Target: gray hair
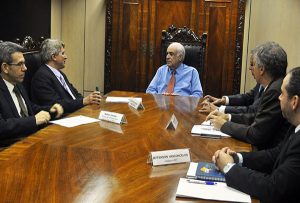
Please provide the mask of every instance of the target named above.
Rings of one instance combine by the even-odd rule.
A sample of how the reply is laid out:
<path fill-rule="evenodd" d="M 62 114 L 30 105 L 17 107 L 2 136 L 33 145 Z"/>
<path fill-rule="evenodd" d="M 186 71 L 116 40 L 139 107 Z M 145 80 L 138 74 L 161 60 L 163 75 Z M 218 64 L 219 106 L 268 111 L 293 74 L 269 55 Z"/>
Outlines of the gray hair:
<path fill-rule="evenodd" d="M 274 79 L 285 76 L 287 67 L 287 55 L 283 48 L 277 43 L 275 42 L 267 42 L 261 45 L 260 45 L 254 49 L 256 53 L 255 52 L 254 56 L 256 60 L 256 64 L 260 67 L 263 67 L 268 74 Z"/>
<path fill-rule="evenodd" d="M 65 46 L 63 42 L 56 39 L 46 39 L 46 41 L 45 39 L 41 45 L 41 51 L 40 53 L 42 62 L 45 63 L 46 63 L 52 60 L 52 55 L 58 55 L 60 52 L 62 47 L 63 49 Z"/>
<path fill-rule="evenodd" d="M 180 55 L 182 57 L 182 61 L 180 62 L 183 62 L 185 57 L 185 48 L 184 47 L 181 43 L 175 42 L 172 43 L 168 46 L 175 46 L 175 47 L 177 51 L 177 55 Z"/>
<path fill-rule="evenodd" d="M 17 52 L 22 52 L 24 51 L 23 47 L 15 43 L 7 41 L 8 42 L 1 42 L 0 45 L 0 67 L 4 62 L 7 63 L 12 63 L 13 59 L 12 58 L 12 54 L 16 53 Z"/>

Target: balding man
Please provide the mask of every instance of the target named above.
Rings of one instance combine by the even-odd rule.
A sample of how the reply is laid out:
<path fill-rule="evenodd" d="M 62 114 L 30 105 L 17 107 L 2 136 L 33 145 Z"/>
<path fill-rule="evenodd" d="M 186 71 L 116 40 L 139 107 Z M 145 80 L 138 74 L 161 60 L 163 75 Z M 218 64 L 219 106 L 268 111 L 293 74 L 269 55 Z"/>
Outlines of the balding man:
<path fill-rule="evenodd" d="M 183 62 L 185 55 L 185 51 L 184 47 L 179 43 L 175 42 L 170 44 L 167 50 L 167 54 L 166 59 L 167 64 L 163 65 L 157 70 L 156 74 L 147 89 L 145 93 L 158 94 L 174 95 L 189 96 L 202 97 L 203 95 L 202 87 L 200 81 L 198 71 L 194 67 L 186 66 Z"/>

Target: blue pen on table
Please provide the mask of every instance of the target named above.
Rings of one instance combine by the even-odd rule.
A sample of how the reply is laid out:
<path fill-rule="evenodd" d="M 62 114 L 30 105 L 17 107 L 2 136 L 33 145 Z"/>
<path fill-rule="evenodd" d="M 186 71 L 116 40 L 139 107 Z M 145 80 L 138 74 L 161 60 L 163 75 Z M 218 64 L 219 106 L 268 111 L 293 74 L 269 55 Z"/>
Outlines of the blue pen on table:
<path fill-rule="evenodd" d="M 188 179 L 187 182 L 192 183 L 199 184 L 212 185 L 216 185 L 217 183 L 216 182 L 208 181 L 204 181 L 198 180 Z"/>

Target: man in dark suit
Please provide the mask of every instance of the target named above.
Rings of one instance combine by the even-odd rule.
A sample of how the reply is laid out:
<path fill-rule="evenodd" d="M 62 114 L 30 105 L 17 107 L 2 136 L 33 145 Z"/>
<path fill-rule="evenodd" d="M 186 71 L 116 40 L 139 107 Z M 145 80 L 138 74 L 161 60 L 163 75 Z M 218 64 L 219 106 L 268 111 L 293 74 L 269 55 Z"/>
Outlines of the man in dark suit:
<path fill-rule="evenodd" d="M 216 151 L 212 159 L 216 164 L 219 169 L 225 173 L 226 182 L 228 186 L 235 188 L 261 200 L 261 202 L 268 202 L 277 203 L 285 202 L 294 203 L 299 202 L 300 198 L 299 188 L 300 176 L 300 66 L 291 70 L 285 77 L 281 88 L 282 92 L 279 98 L 283 116 L 293 125 L 288 131 L 285 137 L 285 140 L 276 147 L 271 149 L 254 152 L 237 153 L 226 147 L 220 150 Z"/>
<path fill-rule="evenodd" d="M 25 60 L 22 53 L 22 47 L 12 42 L 2 42 L 0 45 L 0 63 L 1 67 L 0 90 L 0 147 L 5 147 L 25 136 L 38 130 L 39 126 L 48 123 L 50 116 L 49 112 L 56 112 L 58 117 L 62 116 L 63 110 L 60 104 L 55 104 L 52 106 L 38 106 L 30 102 L 26 92 L 21 84 L 24 78 L 27 69 L 25 65 Z"/>
<path fill-rule="evenodd" d="M 204 98 L 205 100 L 201 103 L 201 107 L 202 107 L 199 111 L 199 112 L 204 113 L 209 113 L 217 109 L 222 112 L 225 113 L 255 113 L 259 104 L 262 93 L 264 89 L 263 88 L 258 82 L 255 87 L 248 92 L 244 94 L 238 94 L 234 95 L 224 96 L 221 98 L 217 98 L 210 95 L 206 95 Z M 250 64 L 250 70 L 252 69 L 254 64 L 253 61 L 253 57 L 255 53 L 258 49 L 256 48 L 252 50 L 251 49 Z"/>
<path fill-rule="evenodd" d="M 55 103 L 59 103 L 62 105 L 66 112 L 72 112 L 86 105 L 91 104 L 100 104 L 101 97 L 99 91 L 96 91 L 90 94 L 86 97 L 83 97 L 69 81 L 65 74 L 61 71 L 65 66 L 65 62 L 67 58 L 65 52 L 64 43 L 58 40 L 54 39 L 46 39 L 41 46 L 41 58 L 43 63 L 46 63 L 41 66 L 35 74 L 32 80 L 31 85 L 31 92 L 32 100 L 38 104 L 43 105 L 51 105 Z"/>
<path fill-rule="evenodd" d="M 278 99 L 281 92 L 280 89 L 283 78 L 286 72 L 287 62 L 287 57 L 285 51 L 280 46 L 280 45 L 274 42 L 268 42 L 258 47 L 253 59 L 254 65 L 251 69 L 253 75 L 257 82 L 264 87 L 264 91 L 261 96 L 259 104 L 255 113 L 237 114 L 225 114 L 218 111 L 214 111 L 209 114 L 207 118 L 213 124 L 215 128 L 219 129 L 224 133 L 228 134 L 237 139 L 244 141 L 253 145 L 259 150 L 264 149 L 271 148 L 277 145 L 284 137 L 286 131 L 290 125 L 282 116 Z"/>

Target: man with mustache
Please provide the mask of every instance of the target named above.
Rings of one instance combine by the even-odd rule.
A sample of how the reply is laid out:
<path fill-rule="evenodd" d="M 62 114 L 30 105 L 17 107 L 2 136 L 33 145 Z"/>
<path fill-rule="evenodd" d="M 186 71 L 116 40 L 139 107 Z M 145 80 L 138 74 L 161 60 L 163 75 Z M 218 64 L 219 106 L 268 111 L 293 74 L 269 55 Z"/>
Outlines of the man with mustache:
<path fill-rule="evenodd" d="M 63 109 L 60 104 L 55 104 L 52 106 L 39 106 L 32 103 L 29 99 L 25 90 L 22 85 L 27 68 L 25 64 L 25 60 L 22 51 L 24 50 L 21 46 L 11 42 L 2 42 L 0 45 L 0 63 L 1 67 L 0 90 L 0 148 L 6 147 L 19 140 L 23 137 L 36 131 L 44 124 L 47 124 L 51 118 L 49 112 L 55 113 L 57 118 L 63 114 Z"/>

